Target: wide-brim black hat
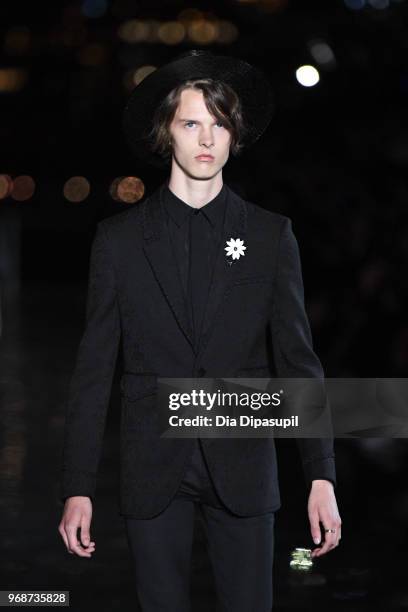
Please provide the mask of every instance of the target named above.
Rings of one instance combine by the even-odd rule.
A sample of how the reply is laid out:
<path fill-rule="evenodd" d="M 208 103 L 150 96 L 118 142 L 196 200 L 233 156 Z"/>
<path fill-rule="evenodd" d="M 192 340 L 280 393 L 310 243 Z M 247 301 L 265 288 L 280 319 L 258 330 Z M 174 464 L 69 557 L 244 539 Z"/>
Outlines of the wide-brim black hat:
<path fill-rule="evenodd" d="M 149 148 L 149 134 L 153 125 L 153 116 L 159 104 L 172 89 L 187 80 L 197 78 L 210 78 L 227 83 L 240 98 L 246 131 L 243 142 L 245 148 L 254 143 L 266 129 L 271 119 L 274 106 L 272 88 L 263 72 L 243 60 L 228 56 L 221 56 L 205 50 L 192 50 L 177 57 L 172 61 L 154 70 L 139 83 L 132 92 L 125 107 L 123 115 L 123 129 L 129 146 L 136 156 L 146 162 L 161 167 L 166 165 L 162 158 Z"/>

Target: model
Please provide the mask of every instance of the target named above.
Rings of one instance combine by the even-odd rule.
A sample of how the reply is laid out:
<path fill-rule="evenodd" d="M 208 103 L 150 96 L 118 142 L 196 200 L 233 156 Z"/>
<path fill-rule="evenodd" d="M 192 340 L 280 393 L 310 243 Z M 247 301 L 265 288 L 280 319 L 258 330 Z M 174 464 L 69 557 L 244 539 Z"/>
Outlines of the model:
<path fill-rule="evenodd" d="M 311 332 L 305 309 L 299 249 L 288 217 L 268 211 L 240 197 L 223 180 L 222 171 L 230 155 L 237 155 L 260 137 L 272 118 L 271 88 L 263 72 L 241 60 L 194 49 L 154 71 L 135 88 L 124 111 L 124 130 L 132 148 L 139 157 L 169 169 L 168 179 L 139 205 L 99 222 L 91 251 L 86 323 L 69 389 L 63 456 L 61 498 L 65 503 L 59 530 L 69 552 L 88 558 L 96 551 L 90 528 L 106 415 L 118 353 L 122 350 L 120 456 L 120 506 L 133 559 L 138 600 L 143 612 L 189 612 L 189 582 L 195 506 L 202 513 L 216 586 L 219 609 L 231 612 L 270 612 L 272 608 L 272 573 L 275 513 L 281 505 L 274 440 L 270 438 L 162 438 L 159 433 L 156 402 L 158 377 L 324 377 L 321 363 L 313 350 Z M 308 507 L 311 535 L 317 545 L 311 556 L 317 557 L 339 545 L 341 523 L 334 491 L 336 479 L 332 438 L 297 439 L 309 494 Z"/>

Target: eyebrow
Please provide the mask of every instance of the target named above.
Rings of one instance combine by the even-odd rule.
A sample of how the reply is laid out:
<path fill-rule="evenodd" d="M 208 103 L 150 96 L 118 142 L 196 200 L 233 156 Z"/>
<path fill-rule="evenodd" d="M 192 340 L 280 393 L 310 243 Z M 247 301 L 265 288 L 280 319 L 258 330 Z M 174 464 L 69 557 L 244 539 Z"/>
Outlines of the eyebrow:
<path fill-rule="evenodd" d="M 201 122 L 195 119 L 186 119 L 182 118 L 177 121 L 182 122 L 194 122 L 200 124 Z M 217 119 L 216 118 L 215 123 L 221 121 L 221 119 Z"/>

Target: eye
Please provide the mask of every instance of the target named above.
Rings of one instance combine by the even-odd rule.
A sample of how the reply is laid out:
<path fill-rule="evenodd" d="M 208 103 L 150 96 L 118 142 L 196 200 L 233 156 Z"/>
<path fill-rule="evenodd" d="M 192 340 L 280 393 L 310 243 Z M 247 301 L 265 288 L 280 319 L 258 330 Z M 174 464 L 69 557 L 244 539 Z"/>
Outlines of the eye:
<path fill-rule="evenodd" d="M 194 121 L 187 121 L 189 122 L 185 122 L 184 126 L 187 127 L 191 126 L 189 125 L 194 125 L 197 123 Z M 222 121 L 218 121 L 217 120 L 216 125 L 219 125 L 221 127 L 225 127 L 223 122 Z"/>

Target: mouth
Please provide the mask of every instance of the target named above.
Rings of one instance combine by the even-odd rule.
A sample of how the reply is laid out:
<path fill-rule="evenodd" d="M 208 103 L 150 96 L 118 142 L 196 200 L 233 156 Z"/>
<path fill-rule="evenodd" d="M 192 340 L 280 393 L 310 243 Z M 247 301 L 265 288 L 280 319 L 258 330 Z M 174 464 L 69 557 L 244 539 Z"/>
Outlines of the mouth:
<path fill-rule="evenodd" d="M 199 155 L 198 157 L 197 155 L 195 159 L 198 161 L 207 162 L 212 162 L 214 159 L 214 157 L 210 155 Z"/>

